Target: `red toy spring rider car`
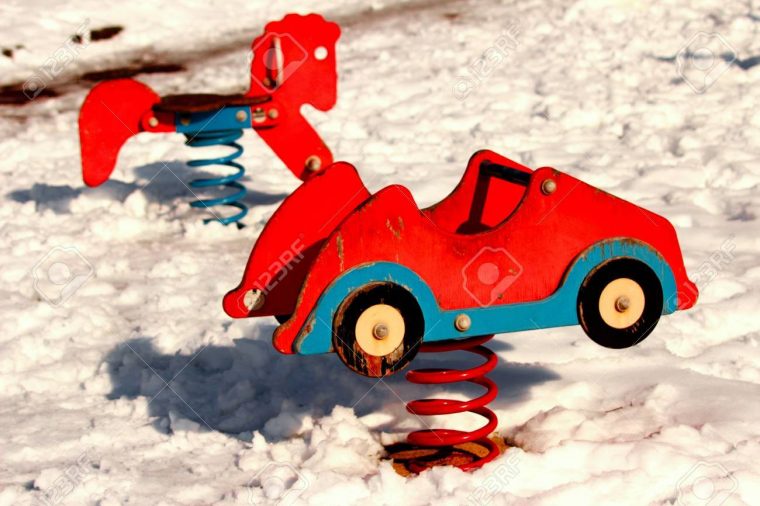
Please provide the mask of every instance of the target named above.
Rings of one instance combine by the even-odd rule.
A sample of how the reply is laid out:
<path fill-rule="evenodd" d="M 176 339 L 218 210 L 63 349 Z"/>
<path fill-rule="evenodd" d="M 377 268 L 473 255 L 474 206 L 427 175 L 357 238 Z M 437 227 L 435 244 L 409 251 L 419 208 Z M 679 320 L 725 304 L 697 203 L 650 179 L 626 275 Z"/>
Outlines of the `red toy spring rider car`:
<path fill-rule="evenodd" d="M 666 219 L 549 167 L 533 170 L 490 151 L 480 151 L 471 158 L 462 180 L 450 195 L 434 206 L 420 210 L 406 187 L 392 184 L 371 196 L 351 164 L 336 162 L 288 196 L 264 228 L 250 256 L 241 284 L 224 297 L 224 311 L 237 318 L 275 315 L 280 323 L 273 335 L 273 346 L 283 354 L 314 354 L 335 351 L 347 367 L 364 376 L 381 377 L 398 371 L 411 361 L 424 343 L 465 339 L 497 333 L 580 324 L 590 339 L 607 348 L 628 348 L 649 336 L 662 315 L 694 306 L 698 289 L 687 277 L 674 227 Z"/>

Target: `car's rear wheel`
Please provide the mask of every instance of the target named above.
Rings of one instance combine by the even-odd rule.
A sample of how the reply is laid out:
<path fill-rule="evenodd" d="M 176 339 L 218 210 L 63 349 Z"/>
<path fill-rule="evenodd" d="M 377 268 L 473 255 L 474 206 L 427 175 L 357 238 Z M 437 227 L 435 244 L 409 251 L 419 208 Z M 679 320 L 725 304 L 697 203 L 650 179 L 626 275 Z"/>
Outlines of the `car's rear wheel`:
<path fill-rule="evenodd" d="M 417 355 L 424 333 L 424 321 L 422 312 L 415 298 L 406 290 L 392 283 L 373 283 L 356 290 L 344 300 L 336 313 L 333 323 L 333 345 L 341 360 L 348 368 L 362 375 L 372 377 L 381 377 L 390 375 L 404 368 Z"/>
<path fill-rule="evenodd" d="M 662 313 L 663 305 L 663 294 L 661 285 L 657 276 L 649 266 L 637 260 L 625 258 L 612 260 L 604 263 L 588 274 L 580 288 L 577 301 L 578 319 L 586 334 L 596 343 L 607 348 L 621 349 L 633 346 L 644 340 L 654 329 Z"/>

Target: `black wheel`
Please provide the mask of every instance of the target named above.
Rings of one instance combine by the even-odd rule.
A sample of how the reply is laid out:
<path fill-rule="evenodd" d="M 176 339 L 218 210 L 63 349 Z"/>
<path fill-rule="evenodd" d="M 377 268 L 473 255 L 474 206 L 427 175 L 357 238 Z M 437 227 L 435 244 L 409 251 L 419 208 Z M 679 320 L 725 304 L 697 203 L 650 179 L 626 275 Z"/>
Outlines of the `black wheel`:
<path fill-rule="evenodd" d="M 368 377 L 381 377 L 390 375 L 404 368 L 417 355 L 424 333 L 424 320 L 422 312 L 415 298 L 406 290 L 397 285 L 389 283 L 372 283 L 357 290 L 345 299 L 336 313 L 333 323 L 333 345 L 342 362 L 353 371 Z"/>
<path fill-rule="evenodd" d="M 607 261 L 588 274 L 580 288 L 577 301 L 578 319 L 586 334 L 596 343 L 607 348 L 620 349 L 631 347 L 643 341 L 652 331 L 658 322 L 663 310 L 663 294 L 661 285 L 657 276 L 649 266 L 637 260 L 625 258 Z"/>
<path fill-rule="evenodd" d="M 287 315 L 276 315 L 274 316 L 278 323 L 281 324 L 282 324 L 289 320 L 292 315 L 293 314 L 289 314 Z"/>

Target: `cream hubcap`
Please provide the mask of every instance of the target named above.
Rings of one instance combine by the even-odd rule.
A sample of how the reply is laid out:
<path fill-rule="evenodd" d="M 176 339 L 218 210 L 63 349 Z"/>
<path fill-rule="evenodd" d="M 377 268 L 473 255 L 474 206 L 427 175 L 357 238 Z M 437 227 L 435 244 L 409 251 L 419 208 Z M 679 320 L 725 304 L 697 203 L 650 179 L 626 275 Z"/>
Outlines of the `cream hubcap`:
<path fill-rule="evenodd" d="M 644 311 L 645 303 L 645 296 L 643 290 L 639 284 L 628 278 L 619 278 L 609 283 L 602 291 L 599 301 L 599 312 L 604 322 L 611 327 L 619 329 L 628 328 L 639 320 Z"/>
<path fill-rule="evenodd" d="M 355 328 L 355 335 L 358 344 L 365 353 L 374 356 L 382 357 L 390 354 L 402 344 L 405 332 L 405 325 L 401 313 L 394 307 L 384 304 L 376 304 L 366 309 L 358 318 Z"/>

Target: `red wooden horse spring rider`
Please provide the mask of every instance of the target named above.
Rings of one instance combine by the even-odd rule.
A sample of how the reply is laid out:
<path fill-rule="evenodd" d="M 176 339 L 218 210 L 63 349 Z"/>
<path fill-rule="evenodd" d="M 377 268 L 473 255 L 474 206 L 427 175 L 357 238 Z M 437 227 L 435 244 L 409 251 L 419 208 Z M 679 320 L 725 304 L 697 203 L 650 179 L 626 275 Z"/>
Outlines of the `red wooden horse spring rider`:
<path fill-rule="evenodd" d="M 114 169 L 119 150 L 129 138 L 141 132 L 179 132 L 186 136 L 188 145 L 200 147 L 225 145 L 235 149 L 232 154 L 218 158 L 191 161 L 188 165 L 196 167 L 219 165 L 232 168 L 235 172 L 229 176 L 198 179 L 190 183 L 191 187 L 201 189 L 218 186 L 232 188 L 234 192 L 218 198 L 200 200 L 192 203 L 192 207 L 230 206 L 238 210 L 234 215 L 207 220 L 225 224 L 236 223 L 246 215 L 247 208 L 241 201 L 247 191 L 239 181 L 243 177 L 244 169 L 236 160 L 244 150 L 237 142 L 246 127 L 254 129 L 293 173 L 304 181 L 332 162 L 332 155 L 317 133 L 302 115 L 300 109 L 303 104 L 309 104 L 322 111 L 328 110 L 335 105 L 337 84 L 335 46 L 340 33 L 339 26 L 315 14 L 305 16 L 290 14 L 280 21 L 267 23 L 264 33 L 253 40 L 250 89 L 246 94 L 234 95 L 195 94 L 160 97 L 147 86 L 131 79 L 122 79 L 100 83 L 92 89 L 82 106 L 79 123 L 83 176 L 84 182 L 90 186 L 98 186 L 107 180 Z"/>
<path fill-rule="evenodd" d="M 487 436 L 497 427 L 496 415 L 485 406 L 496 397 L 496 384 L 483 376 L 496 366 L 496 356 L 482 345 L 492 334 L 579 324 L 594 342 L 610 348 L 628 348 L 646 339 L 662 315 L 689 308 L 696 302 L 697 288 L 687 277 L 675 231 L 666 219 L 548 167 L 533 170 L 488 150 L 473 155 L 460 183 L 448 197 L 430 208 L 419 210 L 407 188 L 394 184 L 371 195 L 349 163 L 336 163 L 302 185 L 282 203 L 263 230 L 252 251 L 240 285 L 224 297 L 224 309 L 232 318 L 276 316 L 280 324 L 273 333 L 273 346 L 284 355 L 335 352 L 348 369 L 374 378 L 392 374 L 404 368 L 419 351 L 469 350 L 487 359 L 483 364 L 468 370 L 420 370 L 408 372 L 408 380 L 419 383 L 450 383 L 466 381 L 486 387 L 485 395 L 471 401 L 430 399 L 408 403 L 408 410 L 420 415 L 472 412 L 487 418 L 487 424 L 474 432 L 434 429 L 410 433 L 408 442 L 427 448 L 475 441 L 489 449 L 487 456 L 460 466 L 468 470 L 492 460 L 499 452 Z"/>

